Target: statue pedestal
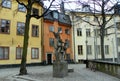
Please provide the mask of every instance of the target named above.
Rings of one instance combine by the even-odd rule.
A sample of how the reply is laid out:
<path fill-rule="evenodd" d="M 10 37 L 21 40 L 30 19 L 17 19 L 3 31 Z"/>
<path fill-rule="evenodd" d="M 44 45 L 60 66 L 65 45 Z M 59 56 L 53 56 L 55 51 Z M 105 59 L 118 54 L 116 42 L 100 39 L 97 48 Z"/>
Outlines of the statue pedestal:
<path fill-rule="evenodd" d="M 53 65 L 53 77 L 62 78 L 68 75 L 68 66 L 67 62 L 63 61 L 64 62 L 54 62 Z"/>

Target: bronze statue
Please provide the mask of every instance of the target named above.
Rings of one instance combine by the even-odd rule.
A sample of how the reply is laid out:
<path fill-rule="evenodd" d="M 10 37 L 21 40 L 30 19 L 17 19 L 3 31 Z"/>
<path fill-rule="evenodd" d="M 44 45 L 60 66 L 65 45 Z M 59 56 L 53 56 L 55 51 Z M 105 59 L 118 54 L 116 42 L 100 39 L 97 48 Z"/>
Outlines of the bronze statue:
<path fill-rule="evenodd" d="M 55 54 L 56 60 L 57 62 L 64 61 L 64 59 L 67 47 L 67 43 L 66 42 L 64 43 L 60 37 L 60 33 L 56 32 L 58 33 L 53 32 L 54 35 L 56 39 L 54 47 L 55 49 Z"/>

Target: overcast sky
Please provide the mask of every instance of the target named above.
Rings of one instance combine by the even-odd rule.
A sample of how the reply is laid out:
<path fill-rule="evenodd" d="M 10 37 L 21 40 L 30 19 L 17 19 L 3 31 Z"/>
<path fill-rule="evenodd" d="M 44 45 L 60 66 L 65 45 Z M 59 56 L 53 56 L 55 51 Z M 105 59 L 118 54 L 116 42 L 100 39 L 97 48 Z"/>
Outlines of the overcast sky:
<path fill-rule="evenodd" d="M 60 5 L 62 1 L 64 2 L 64 7 L 65 7 L 65 9 L 68 9 L 73 11 L 73 10 L 76 10 L 77 9 L 78 10 L 78 9 L 81 9 L 81 4 L 79 3 L 79 1 L 85 2 L 84 3 L 87 3 L 90 4 L 90 2 L 91 0 L 56 0 L 54 1 L 53 6 L 51 6 L 51 10 L 59 10 L 60 9 Z M 43 0 L 46 7 L 48 7 L 50 3 L 50 1 L 52 1 L 52 0 Z M 110 6 L 111 4 L 117 2 L 118 0 L 111 0 L 111 2 L 110 1 L 108 6 Z M 120 1 L 120 0 L 119 1 Z"/>

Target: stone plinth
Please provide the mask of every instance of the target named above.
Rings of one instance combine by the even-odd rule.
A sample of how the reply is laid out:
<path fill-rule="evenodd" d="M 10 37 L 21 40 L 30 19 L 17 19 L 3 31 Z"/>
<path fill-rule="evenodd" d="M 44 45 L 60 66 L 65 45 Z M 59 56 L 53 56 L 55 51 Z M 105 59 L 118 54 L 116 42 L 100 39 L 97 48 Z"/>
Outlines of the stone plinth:
<path fill-rule="evenodd" d="M 67 62 L 63 61 L 64 62 L 54 62 L 53 65 L 53 77 L 62 78 L 68 75 L 68 66 Z"/>

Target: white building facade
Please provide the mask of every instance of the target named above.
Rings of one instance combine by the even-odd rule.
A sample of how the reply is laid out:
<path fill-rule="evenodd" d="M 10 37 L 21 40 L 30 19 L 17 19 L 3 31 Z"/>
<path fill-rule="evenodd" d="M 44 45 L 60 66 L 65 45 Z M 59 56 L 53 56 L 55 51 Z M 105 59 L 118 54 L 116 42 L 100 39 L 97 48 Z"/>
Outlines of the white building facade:
<path fill-rule="evenodd" d="M 72 38 L 73 40 L 72 44 L 75 62 L 79 62 L 83 61 L 87 59 L 101 59 L 101 52 L 100 47 L 101 49 L 100 45 L 101 47 L 100 40 L 100 32 L 99 27 L 95 26 L 93 26 L 87 23 L 82 20 L 81 21 L 81 16 L 83 17 L 84 15 L 84 20 L 85 20 L 93 24 L 97 24 L 97 23 L 94 17 L 88 13 L 82 12 L 72 12 L 68 14 L 71 16 L 72 26 L 72 32 L 73 30 Z M 107 29 L 105 31 L 106 35 L 104 41 L 104 50 L 105 58 L 111 60 L 113 60 L 114 61 L 118 56 L 120 52 L 120 34 L 119 36 L 120 30 L 120 25 L 119 27 L 120 17 L 118 16 L 114 17 L 113 17 L 109 23 L 108 23 L 106 27 Z M 109 19 L 110 16 L 111 15 L 107 15 Z M 116 23 L 117 21 L 117 25 Z M 116 28 L 117 26 L 117 30 Z"/>

